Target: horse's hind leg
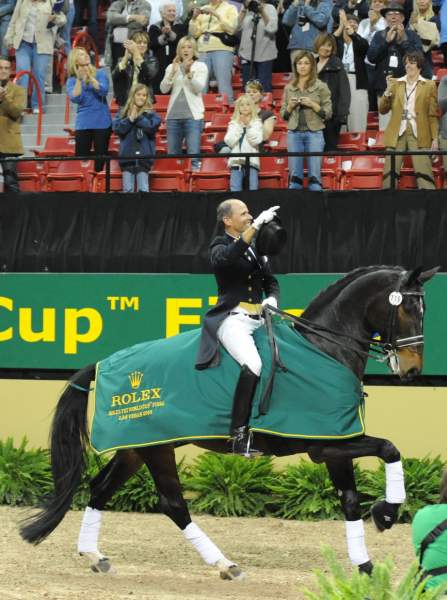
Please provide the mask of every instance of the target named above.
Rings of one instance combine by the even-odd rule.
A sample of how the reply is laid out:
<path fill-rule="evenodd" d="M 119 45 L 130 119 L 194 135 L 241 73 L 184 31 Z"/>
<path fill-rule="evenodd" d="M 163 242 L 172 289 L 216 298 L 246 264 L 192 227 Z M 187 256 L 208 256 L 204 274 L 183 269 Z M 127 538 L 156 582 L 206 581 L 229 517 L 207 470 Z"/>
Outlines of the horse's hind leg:
<path fill-rule="evenodd" d="M 152 475 L 160 497 L 160 504 L 163 511 L 182 531 L 185 539 L 192 544 L 203 560 L 209 565 L 216 566 L 222 579 L 239 580 L 243 578 L 243 574 L 239 566 L 225 557 L 221 551 L 214 543 L 191 519 L 187 505 L 183 497 L 175 460 L 174 447 L 169 445 L 161 445 L 137 449 L 138 452 L 146 464 Z"/>
<path fill-rule="evenodd" d="M 143 464 L 141 459 L 134 451 L 128 451 L 119 451 L 114 457 L 98 474 L 90 483 L 91 494 L 89 502 L 85 510 L 78 539 L 78 553 L 88 558 L 92 571 L 100 573 L 106 573 L 111 571 L 110 560 L 99 551 L 98 545 L 102 516 L 102 510 L 113 495 Z"/>
<path fill-rule="evenodd" d="M 342 509 L 345 516 L 345 523 L 347 543 L 349 556 L 352 564 L 358 567 L 359 571 L 368 574 L 372 573 L 373 566 L 369 558 L 365 542 L 364 525 L 361 515 L 358 493 L 356 487 L 354 471 L 352 460 L 348 459 L 334 459 L 325 461 L 329 474 L 330 478 L 339 496 Z"/>

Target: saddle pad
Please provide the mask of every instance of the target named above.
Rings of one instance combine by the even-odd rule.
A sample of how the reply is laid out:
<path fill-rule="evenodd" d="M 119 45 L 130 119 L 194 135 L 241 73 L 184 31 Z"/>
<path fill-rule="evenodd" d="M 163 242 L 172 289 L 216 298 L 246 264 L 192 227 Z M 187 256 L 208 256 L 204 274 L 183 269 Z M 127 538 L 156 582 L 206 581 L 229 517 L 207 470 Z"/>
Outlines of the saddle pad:
<path fill-rule="evenodd" d="M 91 427 L 91 444 L 97 452 L 156 444 L 228 437 L 233 395 L 240 371 L 239 365 L 221 348 L 221 361 L 219 366 L 200 371 L 193 368 L 200 338 L 200 328 L 166 339 L 145 342 L 122 350 L 97 363 Z M 254 336 L 263 364 L 261 379 L 256 391 L 250 424 L 254 431 L 286 437 L 322 439 L 340 439 L 358 436 L 364 434 L 364 403 L 361 383 L 349 369 L 314 346 L 286 323 L 274 324 L 274 332 L 281 360 L 288 371 L 276 370 L 268 414 L 259 414 L 260 401 L 271 371 L 271 352 L 265 329 L 259 327 Z"/>

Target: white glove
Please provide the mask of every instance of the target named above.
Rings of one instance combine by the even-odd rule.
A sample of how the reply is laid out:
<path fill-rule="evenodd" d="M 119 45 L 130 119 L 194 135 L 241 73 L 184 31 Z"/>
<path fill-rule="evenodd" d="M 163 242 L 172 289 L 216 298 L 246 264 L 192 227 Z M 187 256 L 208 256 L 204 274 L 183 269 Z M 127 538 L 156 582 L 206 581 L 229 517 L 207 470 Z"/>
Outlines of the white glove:
<path fill-rule="evenodd" d="M 278 308 L 278 303 L 276 298 L 272 296 L 265 298 L 262 302 L 262 306 L 265 307 L 263 306 L 269 305 L 275 308 Z"/>
<path fill-rule="evenodd" d="M 252 222 L 252 226 L 257 230 L 259 230 L 261 226 L 272 221 L 280 207 L 278 206 L 274 206 L 260 213 L 260 215 Z"/>

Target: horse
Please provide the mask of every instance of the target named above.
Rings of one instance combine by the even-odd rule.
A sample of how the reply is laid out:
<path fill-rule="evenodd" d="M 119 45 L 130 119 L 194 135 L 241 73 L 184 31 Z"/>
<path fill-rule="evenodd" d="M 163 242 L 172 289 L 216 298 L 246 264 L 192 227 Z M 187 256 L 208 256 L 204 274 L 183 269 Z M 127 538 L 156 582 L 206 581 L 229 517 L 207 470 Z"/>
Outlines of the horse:
<path fill-rule="evenodd" d="M 421 373 L 423 362 L 423 323 L 425 306 L 423 285 L 435 275 L 439 268 L 406 270 L 399 266 L 370 266 L 356 269 L 326 288 L 312 301 L 294 326 L 307 340 L 351 370 L 362 381 L 372 342 L 380 335 L 384 356 L 391 371 L 405 381 Z M 266 455 L 282 456 L 305 452 L 314 463 L 325 463 L 332 483 L 339 497 L 345 521 L 348 554 L 353 565 L 365 574 L 371 574 L 373 566 L 367 551 L 358 493 L 356 488 L 353 459 L 368 456 L 378 457 L 385 462 L 386 485 L 385 498 L 376 502 L 371 509 L 372 518 L 379 532 L 388 529 L 397 521 L 399 507 L 405 499 L 404 475 L 399 451 L 391 441 L 366 435 L 339 440 L 287 438 L 255 432 L 254 444 Z M 174 443 L 119 450 L 90 483 L 90 498 L 83 517 L 78 544 L 79 554 L 87 558 L 92 571 L 106 573 L 113 570 L 111 560 L 98 549 L 102 510 L 115 492 L 144 464 L 151 473 L 159 495 L 161 509 L 178 527 L 207 564 L 216 568 L 223 579 L 237 580 L 245 576 L 242 567 L 227 558 L 212 540 L 192 520 L 182 493 L 175 460 Z M 57 527 L 70 507 L 75 492 L 81 481 L 89 438 L 86 418 L 89 386 L 95 377 L 95 365 L 89 365 L 73 375 L 59 398 L 52 424 L 50 455 L 54 484 L 54 494 L 45 500 L 40 511 L 23 522 L 20 532 L 24 540 L 34 544 L 40 543 Z M 226 440 L 207 440 L 193 441 L 198 447 L 219 452 L 229 452 Z"/>

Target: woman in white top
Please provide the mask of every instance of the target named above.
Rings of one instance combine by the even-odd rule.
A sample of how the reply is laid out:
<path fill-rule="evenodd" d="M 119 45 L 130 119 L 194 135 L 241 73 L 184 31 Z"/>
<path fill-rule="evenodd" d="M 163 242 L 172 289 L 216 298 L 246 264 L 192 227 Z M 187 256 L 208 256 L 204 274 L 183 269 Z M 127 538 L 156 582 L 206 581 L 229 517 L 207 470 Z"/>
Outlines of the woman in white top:
<path fill-rule="evenodd" d="M 263 129 L 262 122 L 258 114 L 258 110 L 252 99 L 247 93 L 236 100 L 233 116 L 228 126 L 227 132 L 224 138 L 225 144 L 231 148 L 231 153 L 259 153 L 259 146 L 263 140 Z M 230 191 L 241 191 L 243 188 L 243 180 L 246 173 L 245 165 L 246 161 L 245 157 L 229 157 L 228 162 L 231 171 L 230 178 Z M 249 172 L 249 190 L 258 190 L 258 173 L 260 165 L 260 160 L 258 156 L 249 158 L 250 167 Z"/>
<path fill-rule="evenodd" d="M 201 92 L 207 87 L 208 69 L 206 64 L 197 60 L 197 44 L 192 36 L 184 36 L 178 43 L 175 59 L 168 67 L 160 86 L 162 93 L 172 93 L 168 106 L 167 115 L 167 137 L 169 154 L 181 154 L 184 140 L 185 140 L 188 154 L 200 154 L 200 141 L 204 123 L 204 105 Z M 200 160 L 196 158 L 192 160 L 192 169 L 197 171 L 200 167 Z"/>

